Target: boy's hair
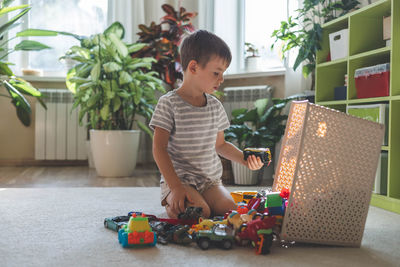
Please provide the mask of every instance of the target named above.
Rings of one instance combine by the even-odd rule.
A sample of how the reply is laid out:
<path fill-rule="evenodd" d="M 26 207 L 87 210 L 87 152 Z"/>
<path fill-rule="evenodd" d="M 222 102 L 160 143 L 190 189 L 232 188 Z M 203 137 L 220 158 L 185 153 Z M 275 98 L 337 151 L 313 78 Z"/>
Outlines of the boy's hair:
<path fill-rule="evenodd" d="M 185 72 L 190 61 L 193 60 L 197 61 L 204 68 L 209 61 L 214 55 L 223 59 L 229 67 L 232 57 L 230 50 L 228 46 L 221 38 L 214 34 L 205 30 L 197 30 L 185 38 L 182 43 L 180 47 L 180 53 L 182 68 Z"/>

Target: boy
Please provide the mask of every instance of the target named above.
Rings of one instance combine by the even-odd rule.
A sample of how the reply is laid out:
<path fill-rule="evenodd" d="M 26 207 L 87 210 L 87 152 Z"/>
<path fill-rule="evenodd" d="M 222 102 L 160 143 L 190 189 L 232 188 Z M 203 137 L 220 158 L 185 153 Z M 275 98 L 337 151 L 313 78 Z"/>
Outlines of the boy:
<path fill-rule="evenodd" d="M 203 207 L 203 216 L 208 218 L 211 214 L 216 215 L 222 215 L 232 209 L 236 209 L 236 206 L 228 191 L 221 184 L 222 167 L 218 154 L 226 158 L 243 164 L 252 170 L 259 170 L 263 165 L 260 159 L 253 156 L 244 161 L 242 151 L 224 140 L 224 130 L 229 127 L 229 122 L 222 104 L 210 94 L 217 90 L 223 81 L 223 74 L 231 62 L 231 51 L 225 42 L 214 34 L 200 29 L 184 39 L 180 49 L 182 66 L 184 73 L 183 83 L 179 88 L 169 92 L 160 98 L 149 125 L 154 130 L 153 149 L 153 155 L 161 174 L 161 201 L 166 210 L 169 217 L 176 218 L 179 213 L 184 212 L 187 206 Z"/>

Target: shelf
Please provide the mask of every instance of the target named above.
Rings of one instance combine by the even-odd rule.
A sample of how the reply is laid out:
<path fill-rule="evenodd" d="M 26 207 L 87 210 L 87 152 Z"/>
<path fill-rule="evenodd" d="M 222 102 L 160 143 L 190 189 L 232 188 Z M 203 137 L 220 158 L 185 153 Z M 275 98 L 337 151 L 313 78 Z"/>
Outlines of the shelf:
<path fill-rule="evenodd" d="M 400 199 L 393 198 L 381 195 L 376 194 L 372 194 L 371 200 L 370 204 L 374 206 L 388 210 L 393 212 L 400 213 Z"/>
<path fill-rule="evenodd" d="M 320 68 L 334 66 L 343 64 L 346 65 L 347 63 L 347 58 L 342 58 L 344 59 L 340 59 L 332 61 L 326 62 L 320 64 L 319 63 L 317 67 Z"/>
<path fill-rule="evenodd" d="M 392 46 L 388 46 L 388 47 L 379 48 L 374 50 L 365 52 L 355 55 L 349 57 L 349 60 L 354 60 L 367 57 L 378 57 L 384 55 L 390 55 L 391 47 Z"/>
<path fill-rule="evenodd" d="M 381 13 L 389 10 L 390 12 L 391 4 L 391 0 L 381 0 L 369 5 L 355 11 L 350 14 L 352 16 L 359 16 L 368 17 L 376 15 L 374 14 L 379 14 Z"/>
<path fill-rule="evenodd" d="M 345 111 L 349 105 L 383 103 L 388 105 L 388 114 L 386 126 L 387 138 L 387 145 L 381 146 L 381 154 L 385 154 L 387 158 L 387 180 L 381 195 L 373 194 L 371 200 L 372 205 L 394 212 L 400 213 L 400 157 L 400 120 L 398 119 L 400 112 L 400 70 L 400 24 L 400 0 L 381 0 L 323 25 L 321 48 L 317 53 L 316 68 L 316 103 L 331 108 Z M 358 99 L 354 76 L 356 69 L 372 66 L 390 62 L 390 96 Z M 348 57 L 330 62 L 325 62 L 330 52 L 329 34 L 345 28 L 349 28 Z M 386 47 L 386 42 L 383 38 L 383 17 L 391 15 L 391 45 Z M 334 88 L 343 85 L 345 73 L 348 78 L 347 96 L 346 100 L 334 100 Z"/>
<path fill-rule="evenodd" d="M 336 100 L 332 101 L 323 101 L 317 102 L 318 105 L 325 106 L 340 105 L 346 105 L 347 103 L 347 101 L 345 100 Z"/>
<path fill-rule="evenodd" d="M 388 96 L 384 97 L 369 98 L 351 99 L 347 100 L 347 103 L 350 104 L 361 104 L 365 103 L 382 102 L 387 102 L 392 98 Z"/>

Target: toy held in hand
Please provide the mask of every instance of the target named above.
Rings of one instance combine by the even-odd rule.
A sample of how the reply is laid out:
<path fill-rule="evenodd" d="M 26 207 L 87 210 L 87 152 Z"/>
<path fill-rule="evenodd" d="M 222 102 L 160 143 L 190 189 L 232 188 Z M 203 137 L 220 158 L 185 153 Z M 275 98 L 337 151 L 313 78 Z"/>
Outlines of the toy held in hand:
<path fill-rule="evenodd" d="M 269 148 L 245 148 L 243 151 L 244 156 L 244 160 L 248 160 L 246 159 L 251 155 L 255 155 L 255 156 L 260 158 L 262 162 L 268 166 L 269 166 L 270 163 L 272 159 L 271 153 Z"/>

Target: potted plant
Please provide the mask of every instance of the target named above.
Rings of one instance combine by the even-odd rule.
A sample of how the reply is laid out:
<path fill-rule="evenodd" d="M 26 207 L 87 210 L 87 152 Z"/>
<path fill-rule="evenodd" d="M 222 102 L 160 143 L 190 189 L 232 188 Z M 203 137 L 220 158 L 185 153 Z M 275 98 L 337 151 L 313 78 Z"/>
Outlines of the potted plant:
<path fill-rule="evenodd" d="M 182 80 L 183 76 L 178 49 L 181 41 L 185 34 L 195 31 L 191 21 L 198 14 L 194 12 L 187 12 L 185 8 L 181 7 L 176 11 L 171 5 L 163 4 L 162 8 L 166 15 L 161 18 L 161 23 L 157 25 L 154 21 L 148 26 L 143 24 L 139 25 L 139 30 L 138 34 L 140 37 L 137 42 L 149 44 L 142 49 L 136 52 L 132 53 L 132 57 L 153 57 L 158 61 L 153 64 L 151 70 L 159 73 L 161 79 L 171 88 L 176 87 L 176 83 Z"/>
<path fill-rule="evenodd" d="M 247 42 L 245 42 L 246 57 L 245 58 L 245 67 L 246 71 L 259 71 L 260 59 L 258 52 L 258 50 L 254 44 Z"/>
<path fill-rule="evenodd" d="M 290 101 L 304 98 L 304 94 L 298 94 L 283 99 L 271 98 L 258 99 L 254 103 L 255 108 L 250 110 L 245 108 L 237 109 L 232 111 L 232 118 L 230 127 L 225 132 L 225 136 L 226 140 L 232 142 L 242 150 L 247 147 L 260 148 L 269 148 L 274 160 L 275 152 L 275 147 L 282 137 L 284 133 L 286 125 L 287 115 L 283 114 L 283 110 Z M 259 173 L 251 171 L 244 166 L 236 162 L 232 162 L 235 184 L 257 184 L 260 180 L 263 174 L 264 168 Z"/>
<path fill-rule="evenodd" d="M 302 70 L 303 76 L 308 77 L 311 73 L 311 90 L 314 90 L 315 86 L 315 66 L 317 49 L 318 50 L 322 49 L 320 43 L 322 39 L 322 29 L 321 25 L 331 20 L 346 14 L 354 9 L 356 9 L 359 4 L 358 0 L 341 0 L 337 1 L 331 0 L 303 0 L 302 8 L 297 10 L 297 16 L 294 17 L 290 16 L 287 21 L 282 21 L 280 28 L 276 30 L 272 33 L 272 37 L 275 37 L 275 41 L 271 47 L 272 49 L 277 42 L 283 42 L 283 44 L 280 48 L 283 59 L 289 50 L 298 49 L 297 55 L 292 69 L 296 70 L 303 62 Z"/>
<path fill-rule="evenodd" d="M 138 51 L 147 45 L 142 43 L 127 44 L 122 41 L 124 34 L 124 28 L 119 22 L 115 22 L 102 33 L 83 38 L 79 46 L 72 46 L 63 58 L 69 58 L 80 62 L 68 71 L 66 81 L 68 89 L 74 94 L 74 108 L 79 107 L 79 120 L 81 124 L 85 121 L 83 116 L 87 115 L 88 119 L 87 125 L 90 129 L 90 141 L 95 167 L 99 176 L 132 176 L 136 163 L 140 131 L 132 129 L 135 125 L 147 134 L 152 137 L 152 133 L 148 127 L 137 119 L 138 114 L 147 119 L 151 118 L 153 111 L 153 105 L 156 104 L 155 91 L 165 92 L 162 81 L 157 78 L 158 73 L 143 71 L 150 69 L 155 61 L 153 57 L 133 58 L 129 55 Z"/>
<path fill-rule="evenodd" d="M 71 35 L 67 33 L 46 30 L 34 29 L 28 29 L 18 32 L 15 36 L 11 37 L 8 34 L 8 39 L 5 40 L 5 35 L 9 33 L 9 30 L 17 26 L 18 22 L 24 15 L 28 13 L 30 9 L 29 5 L 9 6 L 13 1 L 2 1 L 0 7 L 0 17 L 1 17 L 15 11 L 19 12 L 14 16 L 10 16 L 10 19 L 2 19 L 0 26 L 0 38 L 2 41 L 0 45 L 0 49 L 2 53 L 0 57 L 0 86 L 5 88 L 9 95 L 4 94 L 0 94 L 0 96 L 10 98 L 12 103 L 15 107 L 18 118 L 24 126 L 30 126 L 31 122 L 31 114 L 32 112 L 30 104 L 25 97 L 26 95 L 36 98 L 45 109 L 47 107 L 41 98 L 41 93 L 28 82 L 21 78 L 17 77 L 9 67 L 12 63 L 7 61 L 7 56 L 11 53 L 19 51 L 39 51 L 45 49 L 49 49 L 50 47 L 39 42 L 31 40 L 23 40 L 10 49 L 9 46 L 9 41 L 16 38 L 34 36 L 56 36 L 59 34 Z"/>

